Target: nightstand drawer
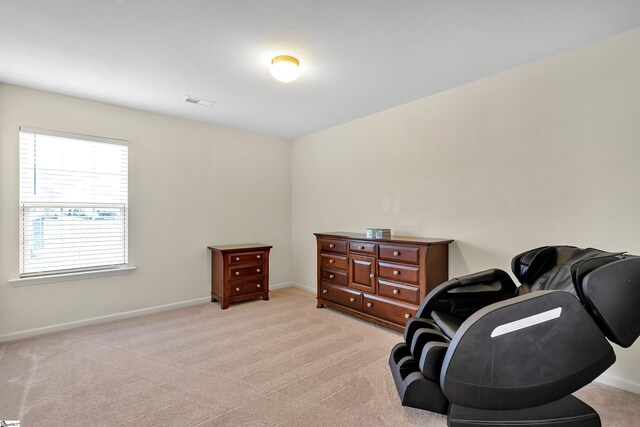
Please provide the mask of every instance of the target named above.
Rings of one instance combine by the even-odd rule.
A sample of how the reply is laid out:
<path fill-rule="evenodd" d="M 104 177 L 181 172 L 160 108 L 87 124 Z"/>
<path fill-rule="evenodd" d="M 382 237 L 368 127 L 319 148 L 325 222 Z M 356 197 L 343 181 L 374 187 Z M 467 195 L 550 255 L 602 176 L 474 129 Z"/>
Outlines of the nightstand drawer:
<path fill-rule="evenodd" d="M 230 280 L 241 280 L 245 279 L 249 277 L 258 277 L 264 275 L 264 266 L 261 264 L 257 264 L 255 265 L 239 267 L 230 267 Z"/>
<path fill-rule="evenodd" d="M 392 280 L 414 284 L 419 284 L 419 267 L 409 266 L 383 262 L 378 262 L 378 273 L 379 277 Z"/>
<path fill-rule="evenodd" d="M 259 263 L 264 262 L 264 252 L 252 252 L 250 253 L 242 253 L 228 254 L 228 263 L 231 265 L 245 263 Z"/>
<path fill-rule="evenodd" d="M 257 279 L 259 280 L 253 280 L 240 283 L 230 283 L 230 296 L 234 297 L 235 296 L 243 295 L 262 292 L 264 291 L 264 284 L 263 280 Z"/>
<path fill-rule="evenodd" d="M 332 285 L 322 281 L 320 288 L 320 297 L 322 298 L 356 310 L 362 310 L 362 293 L 346 288 L 340 286 Z"/>

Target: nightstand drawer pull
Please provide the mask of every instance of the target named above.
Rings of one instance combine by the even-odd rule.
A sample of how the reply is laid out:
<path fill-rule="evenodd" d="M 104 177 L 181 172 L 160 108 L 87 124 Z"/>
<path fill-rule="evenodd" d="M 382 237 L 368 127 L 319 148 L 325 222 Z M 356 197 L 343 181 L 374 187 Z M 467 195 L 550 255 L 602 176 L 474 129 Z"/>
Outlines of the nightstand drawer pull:
<path fill-rule="evenodd" d="M 398 251 L 394 251 L 393 254 L 395 256 L 399 256 L 400 254 L 400 252 Z"/>
<path fill-rule="evenodd" d="M 334 274 L 330 274 L 329 277 L 331 279 L 335 278 L 335 275 Z"/>
<path fill-rule="evenodd" d="M 352 303 L 356 301 L 356 298 L 355 297 L 351 297 L 350 299 L 350 303 L 351 301 Z"/>
<path fill-rule="evenodd" d="M 236 271 L 235 274 L 237 276 L 241 275 L 240 274 L 240 272 Z"/>
<path fill-rule="evenodd" d="M 372 272 L 369 276 L 371 277 L 369 278 L 375 278 L 375 274 L 373 273 Z"/>
<path fill-rule="evenodd" d="M 335 263 L 335 260 L 333 259 L 329 259 L 329 263 L 331 264 Z"/>
<path fill-rule="evenodd" d="M 400 275 L 400 271 L 398 270 L 394 270 L 393 274 L 396 276 Z"/>
<path fill-rule="evenodd" d="M 407 319 L 411 318 L 411 314 L 409 313 L 407 313 L 403 316 Z"/>
<path fill-rule="evenodd" d="M 256 255 L 257 259 L 261 259 L 261 255 L 257 255 L 257 257 Z"/>
<path fill-rule="evenodd" d="M 235 259 L 236 261 L 240 261 L 240 257 L 236 257 Z"/>
<path fill-rule="evenodd" d="M 256 268 L 256 272 L 260 273 L 258 272 L 262 271 L 258 268 L 257 270 Z"/>
<path fill-rule="evenodd" d="M 331 243 L 330 245 L 329 243 L 329 248 L 335 248 L 335 244 Z"/>
<path fill-rule="evenodd" d="M 261 287 L 261 284 L 258 284 L 256 285 L 258 289 L 259 288 Z"/>
<path fill-rule="evenodd" d="M 240 288 L 238 287 L 235 288 L 236 292 L 240 292 Z"/>
<path fill-rule="evenodd" d="M 400 290 L 396 289 L 394 289 L 393 291 L 393 295 L 394 294 L 396 295 L 400 293 Z"/>
<path fill-rule="evenodd" d="M 323 289 L 322 292 L 324 294 L 328 293 L 328 290 L 327 289 Z"/>
<path fill-rule="evenodd" d="M 369 308 L 373 306 L 373 303 L 370 302 L 366 304 Z"/>

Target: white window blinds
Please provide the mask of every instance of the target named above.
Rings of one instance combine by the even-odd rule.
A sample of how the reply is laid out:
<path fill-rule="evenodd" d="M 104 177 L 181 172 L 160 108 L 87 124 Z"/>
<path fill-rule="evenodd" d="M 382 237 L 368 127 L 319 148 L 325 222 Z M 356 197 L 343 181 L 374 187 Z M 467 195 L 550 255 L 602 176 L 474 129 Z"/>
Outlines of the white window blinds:
<path fill-rule="evenodd" d="M 122 266 L 128 264 L 128 143 L 124 141 L 20 127 L 20 276 L 25 277 L 37 275 L 100 269 L 113 266 Z"/>

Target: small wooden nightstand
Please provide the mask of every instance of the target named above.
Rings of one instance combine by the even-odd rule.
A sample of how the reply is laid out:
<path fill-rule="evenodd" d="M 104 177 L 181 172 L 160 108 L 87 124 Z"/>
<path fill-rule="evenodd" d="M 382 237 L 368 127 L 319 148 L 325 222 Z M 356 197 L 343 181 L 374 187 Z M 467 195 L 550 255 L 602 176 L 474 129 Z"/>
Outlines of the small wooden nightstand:
<path fill-rule="evenodd" d="M 265 301 L 269 299 L 269 256 L 272 246 L 261 244 L 241 244 L 237 245 L 211 246 L 207 247 L 212 253 L 211 302 L 220 301 L 222 309 L 228 309 L 229 303 L 262 297 Z"/>

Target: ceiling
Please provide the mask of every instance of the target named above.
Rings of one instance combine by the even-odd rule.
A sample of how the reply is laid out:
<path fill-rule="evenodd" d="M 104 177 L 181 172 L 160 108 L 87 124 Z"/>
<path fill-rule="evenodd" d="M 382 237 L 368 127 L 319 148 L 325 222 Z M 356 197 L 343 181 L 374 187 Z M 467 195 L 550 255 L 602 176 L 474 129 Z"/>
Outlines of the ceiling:
<path fill-rule="evenodd" d="M 0 0 L 0 81 L 62 93 L 291 139 L 404 103 L 640 26 L 640 0 L 623 0 L 245 0 Z M 291 84 L 274 81 L 269 72 L 270 59 L 277 54 L 295 55 L 301 62 L 302 76 Z M 212 108 L 184 103 L 185 94 L 217 101 Z"/>

